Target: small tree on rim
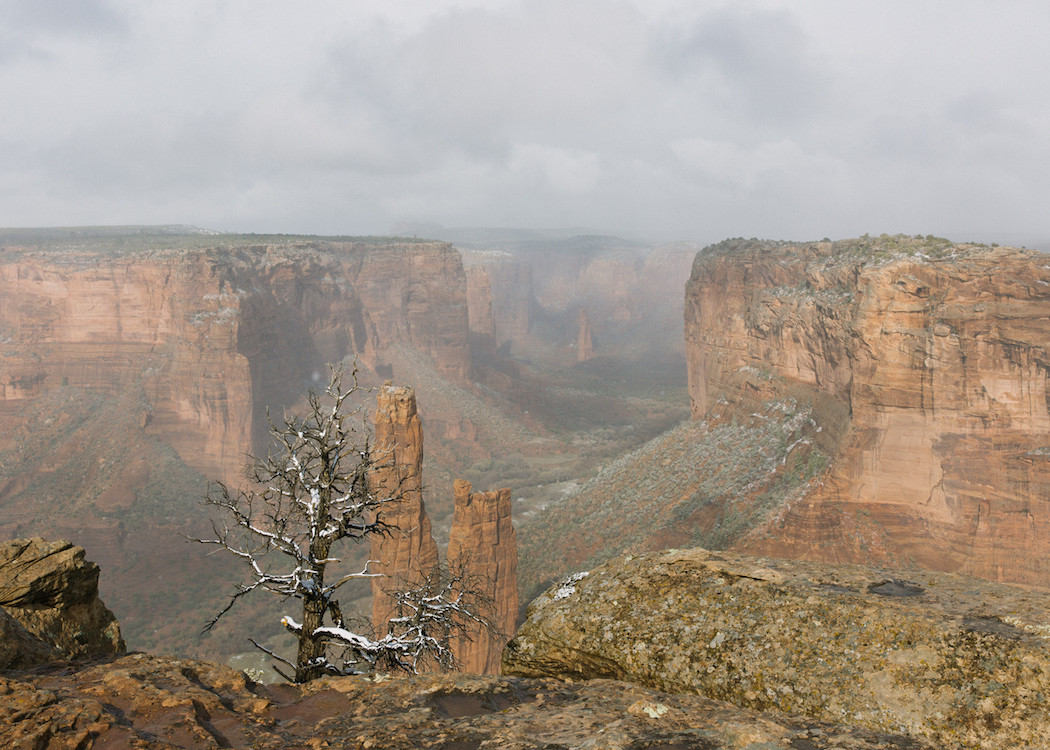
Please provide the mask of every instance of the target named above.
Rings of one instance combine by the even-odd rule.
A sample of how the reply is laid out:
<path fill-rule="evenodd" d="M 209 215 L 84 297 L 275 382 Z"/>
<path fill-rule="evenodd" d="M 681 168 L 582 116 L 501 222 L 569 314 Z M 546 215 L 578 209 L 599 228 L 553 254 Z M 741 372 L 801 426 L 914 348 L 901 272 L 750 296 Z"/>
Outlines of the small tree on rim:
<path fill-rule="evenodd" d="M 426 663 L 449 669 L 455 667 L 449 640 L 469 622 L 488 624 L 480 615 L 463 577 L 437 568 L 414 589 L 395 593 L 399 608 L 381 638 L 351 631 L 334 594 L 350 580 L 374 576 L 367 561 L 362 570 L 345 574 L 333 582 L 326 581 L 326 567 L 340 561 L 333 554 L 344 540 L 358 541 L 393 530 L 382 519 L 382 506 L 400 499 L 398 493 L 379 495 L 371 478 L 376 470 L 390 465 L 392 456 L 374 455 L 361 407 L 352 401 L 361 392 L 356 365 L 350 374 L 351 385 L 344 387 L 342 370 L 333 368 L 330 382 L 321 394 L 309 392 L 307 415 L 269 426 L 274 447 L 265 459 L 253 459 L 247 474 L 253 487 L 235 492 L 219 481 L 204 501 L 224 511 L 224 521 L 212 523 L 214 538 L 194 540 L 218 546 L 242 559 L 251 572 L 250 583 L 238 585 L 227 606 L 204 627 L 207 632 L 241 597 L 259 589 L 302 602 L 301 619 L 285 616 L 280 622 L 298 638 L 298 649 L 294 663 L 251 640 L 252 644 L 294 669 L 294 677 L 277 671 L 286 679 L 302 683 L 326 674 L 351 674 L 374 669 L 390 669 L 414 672 Z"/>

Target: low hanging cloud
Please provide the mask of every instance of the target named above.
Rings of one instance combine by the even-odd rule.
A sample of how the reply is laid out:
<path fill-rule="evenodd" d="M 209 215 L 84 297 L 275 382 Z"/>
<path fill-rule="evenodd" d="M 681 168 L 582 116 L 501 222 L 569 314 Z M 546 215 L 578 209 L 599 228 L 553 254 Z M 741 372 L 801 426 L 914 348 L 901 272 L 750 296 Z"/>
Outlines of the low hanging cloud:
<path fill-rule="evenodd" d="M 83 0 L 75 9 L 57 0 L 13 0 L 0 6 L 0 85 L 12 103 L 0 117 L 0 225 L 185 222 L 238 231 L 375 233 L 406 219 L 455 225 L 588 226 L 656 238 L 717 239 L 726 235 L 808 238 L 888 231 L 1046 233 L 1041 218 L 1049 156 L 1050 96 L 1040 79 L 1050 56 L 1038 32 L 1050 18 L 1050 6 L 1030 0 L 1007 4 L 962 0 L 951 9 L 896 0 L 692 2 L 684 0 L 396 0 L 324 1 L 294 7 L 271 0 L 186 1 L 176 5 L 135 0 Z"/>

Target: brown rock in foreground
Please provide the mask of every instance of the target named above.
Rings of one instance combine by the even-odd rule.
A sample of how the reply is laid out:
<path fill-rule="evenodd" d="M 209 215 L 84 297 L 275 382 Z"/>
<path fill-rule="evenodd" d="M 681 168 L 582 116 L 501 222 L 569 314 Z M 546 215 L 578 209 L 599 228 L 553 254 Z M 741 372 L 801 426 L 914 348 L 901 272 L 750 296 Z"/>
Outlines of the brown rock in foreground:
<path fill-rule="evenodd" d="M 699 253 L 686 292 L 685 326 L 693 415 L 699 419 L 748 415 L 762 409 L 756 402 L 797 404 L 811 409 L 821 431 L 814 440 L 832 458 L 829 475 L 805 494 L 768 515 L 767 524 L 733 546 L 744 551 L 811 559 L 919 566 L 1006 581 L 1050 587 L 1050 334 L 1050 257 L 1033 251 L 957 244 L 942 239 L 886 236 L 804 244 L 730 240 Z"/>
<path fill-rule="evenodd" d="M 482 600 L 491 604 L 491 624 L 497 632 L 493 633 L 479 626 L 469 630 L 464 638 L 457 640 L 453 647 L 458 666 L 464 672 L 498 674 L 503 647 L 515 629 L 518 607 L 516 534 L 512 523 L 510 488 L 504 488 L 487 492 L 472 492 L 472 483 L 458 478 L 454 483 L 455 505 L 447 556 L 450 569 L 465 576 L 469 588 L 481 594 Z"/>
<path fill-rule="evenodd" d="M 86 559 L 84 550 L 65 541 L 50 542 L 39 538 L 11 540 L 0 544 L 0 604 L 6 613 L 31 635 L 54 649 L 57 654 L 69 659 L 94 658 L 122 653 L 126 650 L 114 614 L 98 598 L 99 567 Z M 26 640 L 24 632 L 6 622 L 2 628 L 6 633 L 5 644 L 10 645 L 12 638 L 21 643 L 8 666 L 26 666 L 26 660 L 40 662 L 56 654 L 48 654 L 46 648 Z"/>
<path fill-rule="evenodd" d="M 939 747 L 988 748 L 1050 747 L 1050 595 L 949 574 L 911 571 L 901 574 L 861 567 L 776 560 L 694 549 L 618 558 L 587 573 L 576 574 L 532 602 L 527 619 L 503 654 L 505 675 L 624 679 L 669 692 L 698 694 L 758 710 L 785 712 L 925 737 Z"/>
<path fill-rule="evenodd" d="M 671 695 L 622 682 L 600 680 L 584 683 L 459 675 L 426 675 L 373 681 L 365 678 L 320 679 L 305 686 L 290 685 L 262 686 L 249 682 L 242 672 L 206 662 L 134 654 L 71 673 L 66 670 L 0 676 L 0 743 L 5 747 L 121 747 L 168 748 L 247 747 L 260 748 L 327 747 L 405 750 L 418 748 L 478 750 L 484 746 L 512 750 L 583 748 L 660 748 L 680 750 L 712 750 L 752 748 L 767 750 L 889 750 L 922 750 L 933 747 L 910 738 L 787 717 L 768 716 L 695 696 Z"/>
<path fill-rule="evenodd" d="M 377 635 L 385 634 L 388 622 L 395 613 L 395 604 L 389 592 L 418 586 L 438 565 L 438 554 L 422 496 L 423 437 L 421 420 L 418 415 L 414 390 L 407 387 L 395 387 L 387 383 L 378 391 L 373 452 L 378 467 L 372 479 L 374 492 L 396 499 L 383 506 L 380 512 L 382 520 L 392 527 L 390 534 L 371 536 L 371 572 L 381 574 L 372 580 L 373 601 L 372 619 Z"/>

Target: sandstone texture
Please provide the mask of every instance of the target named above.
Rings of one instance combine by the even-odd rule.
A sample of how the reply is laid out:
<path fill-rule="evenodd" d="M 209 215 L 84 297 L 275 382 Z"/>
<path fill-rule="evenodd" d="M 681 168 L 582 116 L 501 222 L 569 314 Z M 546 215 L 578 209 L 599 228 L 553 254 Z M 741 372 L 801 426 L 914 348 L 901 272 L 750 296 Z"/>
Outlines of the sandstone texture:
<path fill-rule="evenodd" d="M 39 538 L 11 540 L 0 544 L 0 605 L 6 615 L 0 625 L 4 633 L 0 667 L 23 667 L 59 656 L 69 659 L 94 658 L 123 653 L 125 649 L 118 624 L 113 614 L 98 597 L 99 568 L 96 564 L 85 560 L 85 550 L 63 541 L 50 542 Z"/>
<path fill-rule="evenodd" d="M 150 432 L 163 435 L 187 462 L 208 475 L 237 481 L 253 438 L 266 435 L 265 409 L 281 407 L 302 396 L 298 381 L 349 355 L 359 355 L 367 365 L 382 365 L 386 347 L 406 342 L 432 358 L 438 371 L 459 382 L 471 374 L 465 275 L 458 253 L 446 243 L 368 243 L 304 241 L 285 244 L 239 245 L 116 253 L 50 253 L 8 248 L 0 254 L 0 406 L 11 407 L 63 385 L 111 394 L 138 386 L 148 396 Z"/>
<path fill-rule="evenodd" d="M 593 570 L 571 576 L 532 603 L 528 617 L 503 654 L 504 675 L 626 679 L 668 692 L 697 694 L 757 710 L 782 712 L 923 737 L 939 748 L 1033 748 L 1050 746 L 1050 595 L 945 573 L 885 571 L 866 567 L 787 561 L 695 549 L 667 551 L 619 558 Z"/>
<path fill-rule="evenodd" d="M 922 750 L 933 747 L 919 740 L 809 720 L 764 714 L 695 696 L 673 695 L 609 679 L 584 682 L 457 675 L 428 675 L 388 679 L 346 678 L 318 680 L 305 686 L 253 684 L 242 672 L 206 662 L 133 654 L 77 671 L 64 669 L 0 675 L 0 743 L 11 748 L 94 748 L 117 747 L 162 748 L 313 748 L 475 750 L 491 747 L 509 750 L 555 749 L 772 750 L 883 750 L 891 748 Z"/>
<path fill-rule="evenodd" d="M 0 669 L 25 669 L 60 659 L 61 655 L 55 648 L 28 630 L 5 610 L 0 607 Z"/>
<path fill-rule="evenodd" d="M 468 322 L 471 335 L 471 343 L 472 353 L 476 356 L 480 354 L 490 353 L 496 348 L 496 327 L 490 278 L 484 267 L 479 265 L 472 265 L 465 268 L 467 284 Z"/>
<path fill-rule="evenodd" d="M 372 623 L 377 634 L 385 634 L 389 620 L 397 614 L 392 592 L 416 587 L 433 573 L 438 564 L 438 554 L 422 495 L 423 433 L 414 391 L 407 387 L 396 387 L 387 383 L 378 391 L 373 448 L 373 460 L 377 467 L 371 480 L 374 493 L 394 499 L 379 510 L 380 519 L 391 526 L 390 533 L 371 536 L 370 572 L 380 574 L 372 580 Z"/>
<path fill-rule="evenodd" d="M 463 575 L 468 589 L 478 593 L 494 632 L 479 626 L 472 628 L 453 645 L 459 670 L 466 672 L 495 674 L 499 672 L 503 647 L 516 628 L 518 608 L 517 553 L 516 535 L 512 520 L 510 489 L 504 488 L 487 492 L 473 492 L 471 482 L 455 480 L 455 511 L 449 539 L 447 558 L 450 570 Z"/>
<path fill-rule="evenodd" d="M 953 244 L 945 240 L 884 235 L 877 238 L 803 244 L 731 240 L 698 254 L 686 292 L 685 328 L 693 415 L 699 420 L 745 419 L 771 403 L 809 411 L 815 427 L 799 437 L 831 459 L 829 472 L 805 490 L 770 511 L 756 529 L 734 542 L 733 549 L 781 556 L 915 566 L 969 574 L 999 581 L 1050 586 L 1050 411 L 1048 407 L 1050 267 L 1047 256 L 1029 250 Z"/>

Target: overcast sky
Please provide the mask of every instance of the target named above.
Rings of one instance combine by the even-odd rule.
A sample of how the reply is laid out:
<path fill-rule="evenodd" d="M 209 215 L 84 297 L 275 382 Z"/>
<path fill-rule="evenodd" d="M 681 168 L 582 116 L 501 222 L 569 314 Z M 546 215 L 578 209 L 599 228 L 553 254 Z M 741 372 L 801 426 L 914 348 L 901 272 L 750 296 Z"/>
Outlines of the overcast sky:
<path fill-rule="evenodd" d="M 956 239 L 1050 239 L 1050 4 L 1042 0 L 729 0 L 343 0 L 298 2 L 259 0 L 0 0 L 0 226 L 186 223 L 233 232 L 388 233 L 399 221 L 436 222 L 446 226 L 587 227 L 657 239 L 713 240 L 740 235 L 801 240 L 891 232 L 946 234 Z"/>

